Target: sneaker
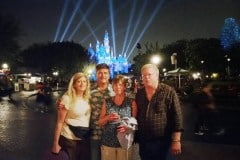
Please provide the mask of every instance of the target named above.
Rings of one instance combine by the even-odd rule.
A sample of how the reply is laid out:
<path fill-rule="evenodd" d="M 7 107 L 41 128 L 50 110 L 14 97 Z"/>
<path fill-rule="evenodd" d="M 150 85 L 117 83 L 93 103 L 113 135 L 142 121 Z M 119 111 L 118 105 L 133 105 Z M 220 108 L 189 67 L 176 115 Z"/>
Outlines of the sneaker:
<path fill-rule="evenodd" d="M 204 132 L 199 131 L 194 133 L 196 135 L 200 135 L 200 136 L 204 135 Z"/>
<path fill-rule="evenodd" d="M 214 135 L 218 135 L 218 136 L 226 134 L 225 133 L 225 129 L 221 128 L 223 129 L 221 129 L 218 131 L 213 133 Z"/>
<path fill-rule="evenodd" d="M 205 126 L 207 125 L 203 125 L 202 131 L 203 130 L 204 131 L 208 131 L 209 129 Z"/>

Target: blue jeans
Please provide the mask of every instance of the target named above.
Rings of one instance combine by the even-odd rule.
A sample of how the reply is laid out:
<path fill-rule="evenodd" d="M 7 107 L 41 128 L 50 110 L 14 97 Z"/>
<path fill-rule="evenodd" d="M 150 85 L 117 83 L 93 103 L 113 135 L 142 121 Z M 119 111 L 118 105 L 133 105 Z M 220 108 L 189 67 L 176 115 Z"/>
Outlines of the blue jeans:
<path fill-rule="evenodd" d="M 171 143 L 171 141 L 161 140 L 151 140 L 153 141 L 149 141 L 141 142 L 139 144 L 139 152 L 141 159 L 142 160 L 173 160 L 175 159 L 173 155 L 171 154 L 169 150 Z"/>

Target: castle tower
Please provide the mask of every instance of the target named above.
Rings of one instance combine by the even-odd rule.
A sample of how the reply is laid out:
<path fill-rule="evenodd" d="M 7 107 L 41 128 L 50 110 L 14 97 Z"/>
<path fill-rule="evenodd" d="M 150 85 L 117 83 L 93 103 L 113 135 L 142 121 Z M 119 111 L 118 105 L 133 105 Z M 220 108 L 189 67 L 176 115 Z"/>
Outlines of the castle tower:
<path fill-rule="evenodd" d="M 109 39 L 108 33 L 109 32 L 105 31 L 104 40 L 104 45 L 106 53 L 106 54 L 110 54 L 110 50 Z"/>
<path fill-rule="evenodd" d="M 88 53 L 90 54 L 91 58 L 95 60 L 97 64 L 101 63 L 105 63 L 109 65 L 110 69 L 110 75 L 112 79 L 114 75 L 114 74 L 123 73 L 128 73 L 128 69 L 129 65 L 127 61 L 126 54 L 126 53 L 122 55 L 116 56 L 116 53 L 114 53 L 112 48 L 110 45 L 109 40 L 109 36 L 107 31 L 105 31 L 103 43 L 101 43 L 97 40 L 96 45 L 96 49 L 95 53 L 94 51 L 91 44 L 89 46 Z"/>

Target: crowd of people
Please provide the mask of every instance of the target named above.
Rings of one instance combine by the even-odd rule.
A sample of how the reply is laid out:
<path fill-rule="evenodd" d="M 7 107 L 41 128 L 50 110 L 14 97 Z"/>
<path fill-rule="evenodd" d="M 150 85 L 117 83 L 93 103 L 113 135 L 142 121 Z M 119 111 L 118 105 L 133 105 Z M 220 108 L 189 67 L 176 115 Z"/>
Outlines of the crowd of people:
<path fill-rule="evenodd" d="M 98 64 L 96 67 L 96 84 L 92 85 L 90 90 L 90 84 L 87 75 L 80 73 L 76 73 L 71 79 L 69 83 L 68 89 L 64 95 L 57 101 L 58 116 L 55 129 L 52 149 L 52 153 L 57 154 L 63 149 L 68 155 L 70 160 L 132 160 L 132 150 L 131 145 L 126 149 L 124 146 L 124 140 L 131 143 L 135 142 L 139 144 L 139 154 L 142 160 L 160 160 L 174 159 L 175 156 L 181 153 L 181 134 L 183 131 L 183 121 L 180 103 L 176 92 L 174 88 L 159 81 L 159 69 L 153 64 L 147 64 L 142 67 L 141 71 L 143 86 L 134 90 L 136 96 L 133 98 L 128 97 L 126 93 L 127 87 L 126 79 L 120 75 L 115 76 L 110 85 L 110 70 L 108 64 Z M 132 123 L 126 124 L 126 120 L 133 119 Z"/>

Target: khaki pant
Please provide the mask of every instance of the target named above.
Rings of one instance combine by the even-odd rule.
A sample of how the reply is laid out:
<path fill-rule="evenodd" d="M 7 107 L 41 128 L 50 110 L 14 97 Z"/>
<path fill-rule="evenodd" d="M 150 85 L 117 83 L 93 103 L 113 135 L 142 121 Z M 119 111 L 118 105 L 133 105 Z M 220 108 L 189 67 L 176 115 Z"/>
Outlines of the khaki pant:
<path fill-rule="evenodd" d="M 120 148 L 115 148 L 102 145 L 101 148 L 101 160 L 132 160 L 133 154 L 132 156 L 132 152 L 133 150 L 131 146 L 128 150 L 123 149 L 119 147 Z"/>

